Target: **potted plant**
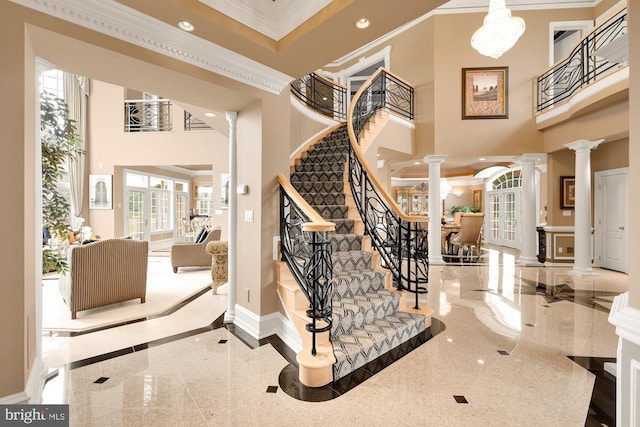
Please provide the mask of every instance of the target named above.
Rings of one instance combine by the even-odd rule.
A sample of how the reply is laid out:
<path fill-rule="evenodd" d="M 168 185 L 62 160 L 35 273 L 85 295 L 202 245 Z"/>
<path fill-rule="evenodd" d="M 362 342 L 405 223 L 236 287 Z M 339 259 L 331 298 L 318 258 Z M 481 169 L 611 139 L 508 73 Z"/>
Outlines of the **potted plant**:
<path fill-rule="evenodd" d="M 72 120 L 68 118 L 67 106 L 64 100 L 47 93 L 43 93 L 40 98 L 41 131 L 42 171 L 42 209 L 43 227 L 53 236 L 63 240 L 68 240 L 67 234 L 70 229 L 68 222 L 70 214 L 70 203 L 59 191 L 59 183 L 66 172 L 65 166 L 70 158 L 74 158 L 82 153 L 79 135 Z M 47 272 L 53 269 L 62 272 L 68 271 L 68 267 L 65 257 L 59 250 L 49 247 L 43 247 L 42 264 L 43 272 Z"/>
<path fill-rule="evenodd" d="M 455 214 L 456 212 L 471 213 L 475 213 L 479 211 L 479 209 L 475 206 L 463 206 L 454 205 L 451 209 L 451 214 Z"/>

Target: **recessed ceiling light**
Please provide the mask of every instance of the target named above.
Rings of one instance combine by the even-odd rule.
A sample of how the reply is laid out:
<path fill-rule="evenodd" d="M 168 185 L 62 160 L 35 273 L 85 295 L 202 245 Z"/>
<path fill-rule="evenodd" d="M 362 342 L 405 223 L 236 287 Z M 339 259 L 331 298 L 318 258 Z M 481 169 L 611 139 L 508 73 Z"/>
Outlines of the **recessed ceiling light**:
<path fill-rule="evenodd" d="M 483 157 L 481 157 L 477 160 L 481 161 L 485 161 L 487 159 Z"/>
<path fill-rule="evenodd" d="M 413 165 L 419 165 L 422 163 L 418 161 L 417 161 L 413 163 L 415 164 Z"/>
<path fill-rule="evenodd" d="M 181 21 L 178 23 L 178 27 L 185 31 L 190 32 L 194 31 L 195 29 L 195 27 L 190 22 L 186 21 Z"/>
<path fill-rule="evenodd" d="M 370 21 L 366 18 L 361 18 L 357 20 L 355 24 L 356 28 L 361 29 L 365 29 L 369 27 L 370 25 Z"/>
<path fill-rule="evenodd" d="M 217 114 L 210 112 L 208 112 L 203 114 L 207 117 L 215 117 L 216 115 Z"/>

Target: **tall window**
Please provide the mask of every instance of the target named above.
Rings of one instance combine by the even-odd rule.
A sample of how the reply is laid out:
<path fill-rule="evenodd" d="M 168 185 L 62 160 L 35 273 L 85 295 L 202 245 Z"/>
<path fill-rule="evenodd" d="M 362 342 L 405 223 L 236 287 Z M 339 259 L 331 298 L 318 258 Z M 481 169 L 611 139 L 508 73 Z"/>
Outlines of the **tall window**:
<path fill-rule="evenodd" d="M 205 215 L 209 216 L 211 215 L 213 203 L 212 204 L 213 186 L 198 186 L 196 194 L 196 205 L 197 211 L 199 215 Z"/>
<path fill-rule="evenodd" d="M 172 209 L 171 204 L 172 197 L 171 196 L 173 185 L 173 180 L 166 179 L 152 176 L 150 179 L 150 190 L 151 203 L 150 207 L 151 211 L 151 232 L 164 231 L 172 229 L 171 213 Z"/>

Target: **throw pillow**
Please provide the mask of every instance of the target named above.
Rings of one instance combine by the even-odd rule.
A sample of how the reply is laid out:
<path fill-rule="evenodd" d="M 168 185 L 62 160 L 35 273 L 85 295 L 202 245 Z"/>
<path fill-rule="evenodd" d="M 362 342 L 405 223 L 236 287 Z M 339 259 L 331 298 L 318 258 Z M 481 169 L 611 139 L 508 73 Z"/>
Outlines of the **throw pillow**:
<path fill-rule="evenodd" d="M 206 228 L 207 227 L 203 226 L 198 233 L 194 239 L 194 243 L 199 243 L 202 236 L 206 230 Z"/>
<path fill-rule="evenodd" d="M 197 243 L 201 243 L 205 241 L 209 233 L 209 231 L 210 230 L 206 229 L 205 230 L 200 237 L 200 238 L 197 242 Z"/>

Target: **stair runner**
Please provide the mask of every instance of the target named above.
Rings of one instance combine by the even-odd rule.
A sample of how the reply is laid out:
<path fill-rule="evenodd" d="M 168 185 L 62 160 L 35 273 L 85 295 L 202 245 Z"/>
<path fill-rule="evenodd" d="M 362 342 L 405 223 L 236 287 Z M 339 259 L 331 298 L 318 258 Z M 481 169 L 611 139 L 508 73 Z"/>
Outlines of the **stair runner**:
<path fill-rule="evenodd" d="M 372 268 L 372 252 L 362 250 L 362 235 L 353 234 L 355 219 L 348 219 L 348 207 L 345 203 L 344 173 L 349 141 L 345 124 L 314 145 L 301 160 L 291 175 L 291 183 L 301 195 L 323 218 L 336 224 L 336 228 L 330 237 L 332 249 L 333 275 L 333 297 L 332 301 L 333 321 L 330 335 L 336 360 L 333 370 L 333 377 L 335 381 L 354 371 L 422 332 L 425 328 L 425 316 L 398 311 L 400 296 L 398 292 L 385 288 L 385 272 Z"/>

